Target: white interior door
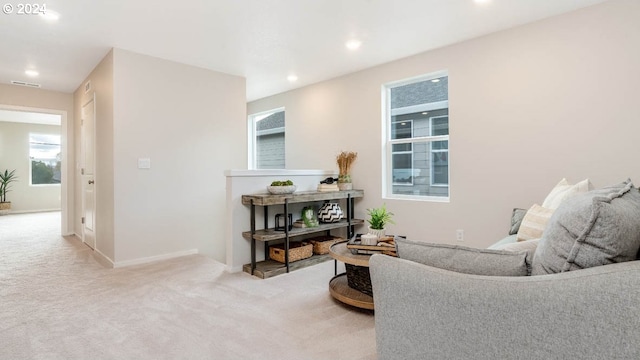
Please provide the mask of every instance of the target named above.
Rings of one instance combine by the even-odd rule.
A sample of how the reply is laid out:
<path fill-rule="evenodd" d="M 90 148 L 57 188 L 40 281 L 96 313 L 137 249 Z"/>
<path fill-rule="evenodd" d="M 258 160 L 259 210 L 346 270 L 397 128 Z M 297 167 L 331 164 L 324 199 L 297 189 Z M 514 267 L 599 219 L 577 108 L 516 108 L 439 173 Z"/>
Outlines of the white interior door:
<path fill-rule="evenodd" d="M 96 223 L 95 211 L 96 203 L 95 199 L 96 195 L 95 190 L 95 93 L 92 99 L 82 107 L 81 132 L 81 173 L 82 185 L 83 229 L 82 237 L 84 242 L 93 249 L 95 249 L 96 243 L 95 229 Z"/>

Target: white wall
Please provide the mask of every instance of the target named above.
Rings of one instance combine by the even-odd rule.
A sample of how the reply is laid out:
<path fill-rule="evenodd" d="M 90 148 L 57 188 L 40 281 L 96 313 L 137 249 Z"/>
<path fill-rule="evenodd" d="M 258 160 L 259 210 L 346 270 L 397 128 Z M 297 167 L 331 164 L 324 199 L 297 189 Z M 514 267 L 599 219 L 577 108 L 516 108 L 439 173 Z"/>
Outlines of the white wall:
<path fill-rule="evenodd" d="M 74 167 L 74 175 L 78 186 L 74 189 L 77 209 L 74 224 L 76 234 L 82 235 L 82 194 L 80 161 L 81 157 L 81 111 L 83 106 L 95 96 L 95 155 L 96 159 L 95 170 L 96 216 L 96 238 L 95 251 L 113 262 L 115 254 L 114 239 L 114 205 L 113 135 L 114 109 L 113 54 L 111 50 L 82 83 L 74 93 L 74 107 L 75 115 L 74 134 L 76 141 L 75 156 L 77 160 Z M 85 85 L 90 81 L 90 90 L 85 93 Z"/>
<path fill-rule="evenodd" d="M 0 117 L 0 171 L 9 170 L 15 170 L 17 180 L 11 185 L 11 189 L 7 196 L 7 200 L 12 202 L 11 213 L 56 210 L 61 210 L 61 188 L 60 184 L 30 186 L 30 168 L 31 164 L 29 154 L 30 147 L 29 138 L 29 133 L 61 135 L 61 127 L 57 125 L 48 125 L 12 122 L 3 121 Z"/>
<path fill-rule="evenodd" d="M 245 167 L 247 154 L 245 79 L 242 78 L 134 53 L 119 49 L 113 49 L 113 115 L 114 239 L 116 265 L 195 251 L 208 255 L 221 262 L 225 262 L 225 169 Z M 151 158 L 151 169 L 137 169 L 137 158 Z"/>
<path fill-rule="evenodd" d="M 465 229 L 465 245 L 487 246 L 506 235 L 511 209 L 539 203 L 563 176 L 574 182 L 589 177 L 597 188 L 631 177 L 640 186 L 640 173 L 635 146 L 640 129 L 636 107 L 640 81 L 640 1 L 614 0 L 596 6 L 421 54 L 310 86 L 248 103 L 248 114 L 285 106 L 287 119 L 286 154 L 287 168 L 336 168 L 333 157 L 342 150 L 358 151 L 359 155 L 352 172 L 354 187 L 365 189 L 365 196 L 355 216 L 364 216 L 364 208 L 379 206 L 383 201 L 396 215 L 396 224 L 390 231 L 433 242 L 455 243 L 455 229 Z M 386 83 L 441 70 L 449 70 L 451 203 L 437 203 L 381 199 L 381 87 Z"/>

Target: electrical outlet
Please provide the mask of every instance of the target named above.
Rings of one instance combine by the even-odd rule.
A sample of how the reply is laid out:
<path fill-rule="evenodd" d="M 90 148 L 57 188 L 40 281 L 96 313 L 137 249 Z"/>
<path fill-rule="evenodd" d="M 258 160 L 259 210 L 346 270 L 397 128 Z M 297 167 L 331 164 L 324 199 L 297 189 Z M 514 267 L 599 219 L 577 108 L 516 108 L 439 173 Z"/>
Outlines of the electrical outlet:
<path fill-rule="evenodd" d="M 456 231 L 456 240 L 460 242 L 464 241 L 464 230 L 460 229 L 459 229 L 457 230 Z"/>

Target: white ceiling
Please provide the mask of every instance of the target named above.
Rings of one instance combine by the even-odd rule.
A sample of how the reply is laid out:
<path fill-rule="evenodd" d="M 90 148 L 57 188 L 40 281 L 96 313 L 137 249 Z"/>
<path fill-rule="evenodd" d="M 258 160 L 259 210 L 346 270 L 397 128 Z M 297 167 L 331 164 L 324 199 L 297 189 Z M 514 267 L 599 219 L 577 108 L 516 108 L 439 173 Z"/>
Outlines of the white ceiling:
<path fill-rule="evenodd" d="M 253 100 L 370 67 L 421 52 L 606 1 L 604 0 L 491 0 L 484 4 L 477 4 L 472 0 L 156 0 L 48 0 L 39 2 L 61 14 L 58 22 L 48 22 L 38 16 L 9 14 L 0 14 L 0 83 L 9 83 L 13 80 L 38 83 L 45 89 L 73 92 L 113 46 L 119 48 L 226 73 L 242 76 L 247 79 L 247 100 Z M 351 37 L 362 40 L 362 47 L 353 53 L 343 46 Z M 28 78 L 23 72 L 28 68 L 36 68 L 41 74 L 36 78 Z M 300 79 L 290 84 L 286 78 L 294 72 Z"/>

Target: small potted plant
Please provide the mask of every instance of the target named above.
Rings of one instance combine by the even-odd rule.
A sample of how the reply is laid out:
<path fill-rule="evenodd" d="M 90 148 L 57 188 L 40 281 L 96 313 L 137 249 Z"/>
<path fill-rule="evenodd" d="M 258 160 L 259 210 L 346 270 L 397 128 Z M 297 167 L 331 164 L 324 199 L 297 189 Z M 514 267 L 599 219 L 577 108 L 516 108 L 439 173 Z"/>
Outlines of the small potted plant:
<path fill-rule="evenodd" d="M 287 180 L 283 181 L 273 181 L 270 186 L 267 187 L 268 192 L 272 194 L 290 194 L 296 191 L 297 187 L 291 180 Z"/>
<path fill-rule="evenodd" d="M 320 225 L 319 224 L 313 207 L 312 206 L 308 206 L 303 208 L 301 215 L 302 220 L 306 228 L 316 227 Z"/>
<path fill-rule="evenodd" d="M 351 167 L 357 158 L 357 152 L 349 152 L 343 151 L 335 158 L 339 168 L 338 188 L 343 191 L 352 189 L 351 174 L 350 176 Z"/>
<path fill-rule="evenodd" d="M 6 194 L 10 191 L 11 183 L 17 181 L 17 177 L 15 175 L 15 169 L 11 171 L 5 170 L 4 172 L 0 172 L 0 214 L 6 214 L 11 208 L 11 202 L 6 200 Z"/>
<path fill-rule="evenodd" d="M 394 214 L 386 209 L 386 204 L 384 204 L 378 208 L 366 209 L 369 216 L 368 222 L 369 224 L 369 228 L 368 233 L 378 236 L 378 238 L 384 237 L 386 234 L 386 224 L 395 224 L 392 218 Z"/>

